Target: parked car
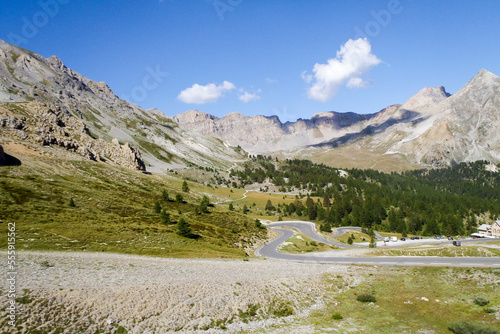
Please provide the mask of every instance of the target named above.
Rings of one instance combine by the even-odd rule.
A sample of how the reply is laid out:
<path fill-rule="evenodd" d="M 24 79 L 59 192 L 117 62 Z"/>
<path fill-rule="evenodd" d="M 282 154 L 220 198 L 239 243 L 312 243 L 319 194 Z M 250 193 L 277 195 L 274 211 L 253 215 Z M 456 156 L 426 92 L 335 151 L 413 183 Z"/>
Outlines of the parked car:
<path fill-rule="evenodd" d="M 398 241 L 397 237 L 395 236 L 391 236 L 390 239 L 391 242 L 395 242 Z"/>
<path fill-rule="evenodd" d="M 399 239 L 402 241 L 406 241 L 406 238 L 402 237 L 404 238 Z"/>
<path fill-rule="evenodd" d="M 390 241 L 389 237 L 384 237 L 384 242 L 389 242 Z"/>
<path fill-rule="evenodd" d="M 461 246 L 461 242 L 456 240 L 454 242 L 453 240 L 453 245 L 456 246 Z"/>

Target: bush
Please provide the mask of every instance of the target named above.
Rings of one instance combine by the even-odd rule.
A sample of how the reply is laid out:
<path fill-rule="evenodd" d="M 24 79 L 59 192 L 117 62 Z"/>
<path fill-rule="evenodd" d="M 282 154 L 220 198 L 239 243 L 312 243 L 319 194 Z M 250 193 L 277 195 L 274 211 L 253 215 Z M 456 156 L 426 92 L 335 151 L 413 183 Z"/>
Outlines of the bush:
<path fill-rule="evenodd" d="M 259 219 L 256 219 L 255 222 L 255 224 L 254 224 L 256 228 L 261 229 L 266 229 L 266 227 L 261 223 Z"/>
<path fill-rule="evenodd" d="M 490 313 L 494 313 L 497 311 L 493 308 L 484 308 L 484 311 L 487 313 L 492 314 Z"/>
<path fill-rule="evenodd" d="M 314 241 L 312 241 L 311 240 L 310 245 L 316 247 L 317 245 L 318 244 Z"/>
<path fill-rule="evenodd" d="M 334 320 L 342 320 L 343 318 L 341 314 L 337 312 L 331 315 L 333 316 L 331 318 Z"/>
<path fill-rule="evenodd" d="M 458 322 L 460 323 L 455 323 L 450 325 L 448 328 L 451 331 L 456 334 L 500 334 L 498 331 L 492 328 L 488 327 L 486 327 L 468 322 Z"/>
<path fill-rule="evenodd" d="M 41 262 L 40 263 L 41 267 L 46 268 L 54 267 L 54 264 L 49 262 L 50 261 L 45 260 Z"/>
<path fill-rule="evenodd" d="M 269 306 L 269 313 L 276 317 L 284 317 L 289 316 L 294 314 L 294 311 L 292 307 L 282 302 L 272 302 L 274 303 Z"/>
<path fill-rule="evenodd" d="M 357 296 L 357 301 L 365 303 L 376 302 L 376 298 L 370 294 L 362 294 Z"/>
<path fill-rule="evenodd" d="M 126 334 L 129 332 L 122 326 L 118 326 L 116 332 L 118 334 Z"/>
<path fill-rule="evenodd" d="M 474 304 L 478 305 L 479 306 L 484 306 L 488 305 L 490 301 L 482 297 L 475 297 L 474 300 Z"/>

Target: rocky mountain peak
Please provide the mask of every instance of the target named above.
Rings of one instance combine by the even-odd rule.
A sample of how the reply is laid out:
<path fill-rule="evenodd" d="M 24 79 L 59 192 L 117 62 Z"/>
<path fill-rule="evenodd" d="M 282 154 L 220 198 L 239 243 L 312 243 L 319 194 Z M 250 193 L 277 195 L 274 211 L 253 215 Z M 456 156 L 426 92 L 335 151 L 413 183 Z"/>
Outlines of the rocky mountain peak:
<path fill-rule="evenodd" d="M 431 105 L 435 105 L 439 103 L 452 95 L 445 91 L 445 88 L 442 86 L 435 87 L 426 87 L 421 90 L 402 105 L 401 109 L 409 110 L 413 111 L 417 110 L 422 109 Z"/>
<path fill-rule="evenodd" d="M 483 69 L 482 69 L 461 89 L 478 89 L 482 87 L 496 87 L 500 86 L 500 77 L 487 70 Z"/>
<path fill-rule="evenodd" d="M 499 77 L 498 76 L 491 72 L 485 69 L 481 69 L 476 75 L 473 79 L 476 78 L 490 78 L 494 79 Z"/>
<path fill-rule="evenodd" d="M 189 110 L 185 112 L 174 116 L 174 120 L 178 123 L 195 123 L 204 121 L 217 119 L 217 117 L 200 111 L 198 110 Z"/>
<path fill-rule="evenodd" d="M 52 67 L 56 69 L 63 70 L 67 69 L 66 68 L 66 67 L 62 61 L 61 60 L 61 59 L 54 55 L 48 58 L 47 59 L 47 60 Z"/>
<path fill-rule="evenodd" d="M 312 119 L 325 118 L 330 118 L 334 117 L 336 113 L 331 111 L 327 112 L 322 112 L 314 114 L 313 113 Z"/>
<path fill-rule="evenodd" d="M 241 120 L 251 118 L 248 116 L 244 115 L 237 112 L 232 112 L 230 113 L 225 115 L 223 118 L 235 120 Z"/>

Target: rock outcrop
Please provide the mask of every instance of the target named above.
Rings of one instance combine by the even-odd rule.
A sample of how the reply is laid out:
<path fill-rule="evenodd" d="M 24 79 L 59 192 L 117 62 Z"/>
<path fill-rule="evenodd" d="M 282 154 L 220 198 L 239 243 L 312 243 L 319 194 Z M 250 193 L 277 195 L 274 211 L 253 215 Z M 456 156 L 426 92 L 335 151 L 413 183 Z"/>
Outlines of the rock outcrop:
<path fill-rule="evenodd" d="M 138 170 L 145 171 L 146 167 L 138 150 L 132 147 L 127 143 L 120 145 L 116 138 L 110 143 L 98 138 L 94 138 L 89 130 L 83 121 L 75 117 L 67 115 L 57 107 L 44 103 L 34 102 L 30 102 L 22 106 L 26 116 L 19 118 L 13 116 L 8 104 L 0 104 L 0 125 L 3 135 L 8 135 L 10 132 L 11 137 L 30 142 L 35 142 L 45 146 L 56 146 L 78 154 L 88 159 L 96 161 L 110 161 L 123 167 Z"/>

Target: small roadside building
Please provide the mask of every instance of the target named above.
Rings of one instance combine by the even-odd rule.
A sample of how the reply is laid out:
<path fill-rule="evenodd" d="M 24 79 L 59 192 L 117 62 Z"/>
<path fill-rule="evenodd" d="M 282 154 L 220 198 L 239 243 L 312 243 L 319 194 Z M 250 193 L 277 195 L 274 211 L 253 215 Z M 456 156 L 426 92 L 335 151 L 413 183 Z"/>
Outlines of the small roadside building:
<path fill-rule="evenodd" d="M 500 238 L 500 220 L 496 220 L 491 226 L 491 235 L 496 238 Z"/>
<path fill-rule="evenodd" d="M 473 233 L 472 232 L 471 237 L 476 238 L 491 238 L 492 236 L 492 225 L 487 224 L 483 224 L 478 227 L 478 231 L 477 233 Z"/>

